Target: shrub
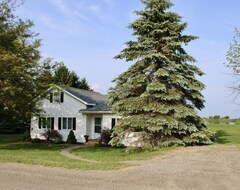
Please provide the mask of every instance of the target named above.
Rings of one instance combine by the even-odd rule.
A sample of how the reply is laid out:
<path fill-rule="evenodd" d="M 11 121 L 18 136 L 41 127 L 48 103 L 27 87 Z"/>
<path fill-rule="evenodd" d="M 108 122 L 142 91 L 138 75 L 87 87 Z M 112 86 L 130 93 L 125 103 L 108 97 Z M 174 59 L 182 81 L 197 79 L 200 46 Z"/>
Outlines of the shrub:
<path fill-rule="evenodd" d="M 45 132 L 40 135 L 44 137 L 45 137 L 47 141 L 56 140 L 62 140 L 62 136 L 61 135 L 58 131 L 54 130 L 49 130 L 45 131 Z"/>
<path fill-rule="evenodd" d="M 33 143 L 42 143 L 42 140 L 38 138 L 35 138 L 30 141 Z"/>
<path fill-rule="evenodd" d="M 77 140 L 75 136 L 73 131 L 71 130 L 69 133 L 69 134 L 67 138 L 67 143 L 72 144 L 76 144 Z"/>
<path fill-rule="evenodd" d="M 24 133 L 22 139 L 22 141 L 27 142 L 31 141 L 30 131 L 29 128 L 27 128 Z"/>
<path fill-rule="evenodd" d="M 107 145 L 109 145 L 109 141 L 111 140 L 112 130 L 108 128 L 103 128 L 101 131 L 100 144 Z"/>
<path fill-rule="evenodd" d="M 65 142 L 63 140 L 59 139 L 55 140 L 53 140 L 52 143 L 55 144 L 63 144 Z"/>

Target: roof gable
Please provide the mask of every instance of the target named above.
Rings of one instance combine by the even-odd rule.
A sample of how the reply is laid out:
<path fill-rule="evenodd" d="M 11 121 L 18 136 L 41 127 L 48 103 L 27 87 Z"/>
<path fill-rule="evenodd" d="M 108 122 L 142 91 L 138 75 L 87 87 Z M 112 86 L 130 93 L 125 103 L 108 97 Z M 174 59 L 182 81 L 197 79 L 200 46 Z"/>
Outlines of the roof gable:
<path fill-rule="evenodd" d="M 104 111 L 111 111 L 111 107 L 108 104 L 108 96 L 106 95 L 101 94 L 97 92 L 93 91 L 86 90 L 74 88 L 72 87 L 60 87 L 59 85 L 59 88 L 63 90 L 66 93 L 78 100 L 87 105 L 87 108 L 79 111 L 83 112 L 87 112 Z"/>

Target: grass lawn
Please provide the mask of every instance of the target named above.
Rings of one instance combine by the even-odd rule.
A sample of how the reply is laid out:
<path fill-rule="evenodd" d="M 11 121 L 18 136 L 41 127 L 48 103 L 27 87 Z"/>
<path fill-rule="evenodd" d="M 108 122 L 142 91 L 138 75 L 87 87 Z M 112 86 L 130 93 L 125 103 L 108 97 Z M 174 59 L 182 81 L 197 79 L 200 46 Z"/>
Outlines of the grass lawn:
<path fill-rule="evenodd" d="M 100 161 L 99 163 L 95 163 L 72 159 L 66 157 L 60 154 L 60 150 L 68 146 L 68 145 L 37 144 L 21 142 L 22 135 L 0 135 L 0 163 L 19 163 L 59 167 L 80 169 L 97 170 L 106 170 L 119 169 L 130 165 L 125 163 L 121 163 L 120 161 L 139 160 L 149 159 L 155 156 L 160 155 L 174 148 L 166 148 L 156 151 L 145 152 L 129 154 L 126 153 L 124 148 L 98 147 L 92 147 L 76 149 L 72 151 L 72 153 L 83 158 L 87 159 Z M 216 139 L 215 144 L 236 144 L 240 145 L 240 125 L 213 125 L 209 126 L 210 131 L 216 132 Z"/>
<path fill-rule="evenodd" d="M 67 145 L 61 145 L 39 144 L 25 143 L 21 142 L 22 135 L 0 135 L 0 162 L 5 163 L 19 163 L 50 166 L 56 167 L 73 168 L 77 169 L 100 170 L 106 170 L 119 169 L 130 165 L 127 164 L 119 163 L 92 163 L 68 158 L 60 154 L 59 151 Z"/>
<path fill-rule="evenodd" d="M 232 125 L 228 125 L 225 124 L 221 125 L 210 125 L 209 128 L 211 131 L 216 132 L 216 144 L 235 144 L 240 145 L 240 125 L 238 124 Z"/>
<path fill-rule="evenodd" d="M 172 149 L 174 149 L 174 147 L 168 148 L 163 148 L 157 151 L 148 151 L 136 153 L 132 153 L 130 154 L 126 153 L 126 152 L 125 148 L 119 148 L 105 147 L 98 146 L 94 147 L 89 147 L 76 149 L 71 152 L 72 153 L 83 158 L 93 160 L 104 162 L 115 162 L 124 161 L 139 160 L 143 160 L 153 158 L 153 157 L 164 153 Z"/>

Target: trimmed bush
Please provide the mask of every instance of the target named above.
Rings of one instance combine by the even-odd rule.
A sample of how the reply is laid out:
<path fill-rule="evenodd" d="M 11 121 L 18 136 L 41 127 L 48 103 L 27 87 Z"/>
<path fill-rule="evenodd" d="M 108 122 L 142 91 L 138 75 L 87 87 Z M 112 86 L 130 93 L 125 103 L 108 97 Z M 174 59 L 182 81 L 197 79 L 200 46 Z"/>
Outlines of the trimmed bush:
<path fill-rule="evenodd" d="M 100 144 L 107 145 L 109 145 L 109 141 L 111 140 L 112 130 L 108 128 L 103 128 L 101 131 Z"/>
<path fill-rule="evenodd" d="M 67 140 L 67 143 L 72 144 L 76 144 L 77 140 L 73 131 L 71 130 L 69 133 Z"/>

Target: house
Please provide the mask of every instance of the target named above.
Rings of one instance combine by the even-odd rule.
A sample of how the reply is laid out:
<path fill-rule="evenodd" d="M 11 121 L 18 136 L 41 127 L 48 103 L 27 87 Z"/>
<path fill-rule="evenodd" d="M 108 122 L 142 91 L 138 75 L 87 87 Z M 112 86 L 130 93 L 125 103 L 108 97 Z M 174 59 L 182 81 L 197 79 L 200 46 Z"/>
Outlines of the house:
<path fill-rule="evenodd" d="M 116 123 L 118 117 L 111 112 L 111 108 L 108 104 L 108 100 L 107 96 L 93 91 L 89 91 L 70 87 L 64 87 L 56 86 L 56 88 L 52 88 L 49 92 L 48 98 L 41 101 L 40 103 L 40 107 L 44 112 L 39 116 L 33 115 L 31 119 L 31 131 L 30 129 L 31 138 L 44 138 L 40 135 L 48 129 L 57 130 L 62 136 L 65 142 L 70 131 L 73 130 L 77 139 L 77 142 L 85 142 L 84 135 L 88 135 L 90 139 L 96 139 L 100 137 L 101 129 L 104 128 L 108 128 L 110 129 L 114 127 Z"/>

